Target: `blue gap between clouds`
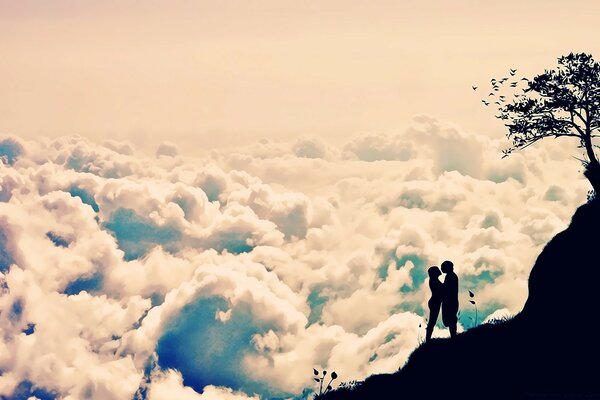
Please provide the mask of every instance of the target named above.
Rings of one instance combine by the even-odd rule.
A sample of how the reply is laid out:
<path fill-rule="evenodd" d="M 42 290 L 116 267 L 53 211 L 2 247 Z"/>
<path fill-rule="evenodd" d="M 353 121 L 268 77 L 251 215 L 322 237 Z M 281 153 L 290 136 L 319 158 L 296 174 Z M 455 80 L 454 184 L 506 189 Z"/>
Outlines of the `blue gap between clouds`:
<path fill-rule="evenodd" d="M 71 282 L 67 285 L 63 291 L 64 294 L 70 295 L 74 295 L 78 294 L 83 291 L 87 291 L 89 293 L 101 290 L 103 286 L 104 281 L 104 277 L 101 271 L 97 271 L 92 274 L 87 276 L 81 277 Z"/>
<path fill-rule="evenodd" d="M 224 311 L 228 309 L 228 303 L 221 297 L 200 298 L 193 303 L 185 306 L 177 317 L 169 324 L 157 345 L 158 363 L 161 368 L 171 368 L 181 371 L 185 384 L 200 393 L 206 385 L 224 386 L 250 394 L 258 393 L 264 398 L 273 398 L 273 396 L 291 396 L 269 387 L 268 382 L 253 381 L 243 369 L 242 362 L 245 355 L 257 352 L 251 341 L 254 334 L 267 332 L 270 326 L 259 323 L 253 315 L 249 306 L 239 305 L 232 310 L 231 318 L 224 322 L 214 318 L 219 310 Z"/>
<path fill-rule="evenodd" d="M 314 288 L 310 293 L 307 300 L 309 304 L 310 308 L 310 312 L 308 320 L 308 326 L 318 322 L 321 318 L 322 313 L 324 306 L 328 300 L 328 296 L 321 296 L 321 288 Z"/>
<path fill-rule="evenodd" d="M 13 322 L 17 322 L 21 319 L 24 309 L 24 304 L 23 299 L 18 298 L 14 301 L 11 306 L 9 313 L 9 320 Z"/>
<path fill-rule="evenodd" d="M 160 227 L 155 225 L 150 221 L 138 215 L 134 210 L 126 208 L 118 208 L 111 216 L 109 221 L 104 224 L 105 228 L 113 232 L 117 240 L 119 247 L 125 254 L 124 258 L 128 261 L 142 257 L 156 245 L 166 245 L 177 241 L 181 239 L 181 233 L 173 227 Z"/>
<path fill-rule="evenodd" d="M 27 400 L 32 397 L 34 397 L 40 400 L 55 400 L 58 398 L 56 394 L 52 392 L 42 388 L 37 387 L 30 381 L 26 380 L 19 383 L 15 389 L 12 395 L 7 398 L 7 400 Z"/>
<path fill-rule="evenodd" d="M 71 196 L 80 198 L 83 203 L 90 206 L 95 212 L 99 212 L 99 207 L 93 195 L 88 192 L 84 189 L 74 186 L 72 186 L 68 191 Z"/>
<path fill-rule="evenodd" d="M 61 236 L 51 231 L 50 231 L 46 233 L 46 237 L 51 241 L 52 241 L 55 246 L 65 248 L 69 246 L 69 244 L 68 240 L 67 240 Z"/>
<path fill-rule="evenodd" d="M 254 247 L 246 242 L 252 235 L 248 232 L 240 232 L 234 231 L 232 232 L 222 232 L 214 236 L 213 238 L 206 242 L 206 245 L 220 252 L 226 250 L 233 254 L 238 254 L 250 252 Z"/>
<path fill-rule="evenodd" d="M 209 201 L 213 202 L 214 201 L 218 201 L 219 196 L 222 190 L 221 186 L 217 179 L 211 176 L 207 176 L 204 181 L 199 184 L 199 186 L 205 193 Z"/>
<path fill-rule="evenodd" d="M 145 256 L 154 246 L 163 245 L 167 251 L 174 250 L 178 241 L 182 240 L 182 235 L 176 228 L 168 226 L 157 226 L 147 219 L 140 216 L 132 209 L 120 208 L 112 214 L 110 220 L 104 224 L 105 228 L 113 232 L 117 240 L 120 249 L 125 252 L 125 260 L 129 261 Z M 218 251 L 226 250 L 234 254 L 250 252 L 254 247 L 246 242 L 250 238 L 251 232 L 221 232 L 203 244 Z"/>
<path fill-rule="evenodd" d="M 427 272 L 425 269 L 425 260 L 424 260 L 416 254 L 408 254 L 398 258 L 395 253 L 395 250 L 391 250 L 385 257 L 378 269 L 378 275 L 382 280 L 386 280 L 388 275 L 388 266 L 390 261 L 394 262 L 396 269 L 398 269 L 404 266 L 406 262 L 411 261 L 414 265 L 409 274 L 412 281 L 412 285 L 403 285 L 400 289 L 401 293 L 406 293 L 418 289 L 425 281 L 427 277 Z"/>
<path fill-rule="evenodd" d="M 9 268 L 14 262 L 12 255 L 7 248 L 8 243 L 8 239 L 6 234 L 2 228 L 0 228 L 0 272 L 5 273 L 9 270 Z"/>
<path fill-rule="evenodd" d="M 126 208 L 120 208 L 112 214 L 109 221 L 104 223 L 104 227 L 113 232 L 117 240 L 118 246 L 125 253 L 124 260 L 129 261 L 143 257 L 155 246 L 160 245 L 164 247 L 166 251 L 176 251 L 178 243 L 182 238 L 182 233 L 173 226 L 157 226 L 151 221 L 137 214 L 134 210 Z M 246 242 L 251 236 L 250 232 L 242 231 L 220 232 L 199 245 L 206 248 L 212 248 L 220 252 L 226 250 L 234 254 L 250 252 L 254 247 Z"/>
<path fill-rule="evenodd" d="M 0 141 L 0 159 L 3 159 L 7 164 L 12 166 L 17 160 L 20 155 L 21 155 L 23 151 L 23 147 L 19 143 L 12 139 L 8 138 Z"/>

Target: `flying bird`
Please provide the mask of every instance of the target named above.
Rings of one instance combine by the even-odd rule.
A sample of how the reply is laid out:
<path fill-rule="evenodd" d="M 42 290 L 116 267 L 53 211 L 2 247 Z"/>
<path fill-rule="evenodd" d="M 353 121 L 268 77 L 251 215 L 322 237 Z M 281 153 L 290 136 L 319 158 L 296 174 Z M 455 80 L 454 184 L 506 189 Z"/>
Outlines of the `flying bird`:
<path fill-rule="evenodd" d="M 491 103 L 484 101 L 486 100 L 482 100 L 482 101 L 486 107 L 487 106 Z"/>
<path fill-rule="evenodd" d="M 510 69 L 510 75 L 513 76 L 514 76 L 517 70 L 518 69 Z"/>
<path fill-rule="evenodd" d="M 512 87 L 516 87 L 517 86 L 517 82 L 513 82 L 509 85 Z"/>
<path fill-rule="evenodd" d="M 472 88 L 474 91 L 479 87 L 476 86 L 472 86 Z"/>

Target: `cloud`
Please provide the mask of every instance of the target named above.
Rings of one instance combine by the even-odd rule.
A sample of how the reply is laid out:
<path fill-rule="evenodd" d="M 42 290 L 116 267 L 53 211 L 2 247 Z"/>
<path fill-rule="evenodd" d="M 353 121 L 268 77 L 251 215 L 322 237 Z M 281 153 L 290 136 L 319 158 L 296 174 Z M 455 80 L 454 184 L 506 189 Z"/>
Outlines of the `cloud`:
<path fill-rule="evenodd" d="M 188 387 L 184 386 L 181 374 L 173 370 L 168 370 L 165 372 L 156 374 L 152 379 L 152 383 L 148 390 L 148 400 L 163 400 L 167 399 L 174 400 L 258 400 L 257 396 L 250 397 L 242 393 L 231 390 L 232 389 L 218 387 L 211 385 L 205 387 L 203 393 L 201 394 Z"/>
<path fill-rule="evenodd" d="M 413 148 L 411 142 L 400 135 L 394 136 L 380 134 L 378 135 L 372 135 L 362 136 L 355 139 L 350 143 L 346 145 L 345 149 L 360 160 L 365 161 L 390 161 L 394 160 L 401 161 L 406 161 L 410 159 L 413 154 Z"/>
<path fill-rule="evenodd" d="M 488 315 L 482 323 L 487 323 L 492 322 L 497 320 L 501 320 L 505 318 L 510 318 L 512 315 L 509 310 L 504 308 L 505 309 L 499 309 L 493 312 L 492 314 Z"/>
<path fill-rule="evenodd" d="M 296 156 L 314 159 L 317 158 L 325 158 L 328 153 L 327 145 L 318 139 L 300 139 L 293 145 L 292 150 Z"/>
<path fill-rule="evenodd" d="M 22 154 L 24 150 L 23 146 L 17 138 L 7 138 L 0 141 L 0 158 L 5 164 L 12 165 L 17 161 L 18 157 Z"/>
<path fill-rule="evenodd" d="M 179 150 L 177 146 L 173 143 L 169 142 L 162 142 L 158 147 L 156 153 L 156 157 L 161 156 L 174 157 L 178 155 L 179 154 Z"/>
<path fill-rule="evenodd" d="M 245 148 L 216 151 L 198 160 L 173 153 L 144 156 L 127 143 L 111 141 L 98 145 L 78 136 L 28 141 L 5 138 L 5 162 L 0 164 L 0 333 L 0 396 L 124 399 L 200 398 L 240 399 L 308 394 L 313 366 L 337 371 L 342 382 L 398 369 L 418 344 L 427 310 L 426 268 L 451 258 L 460 279 L 461 324 L 468 327 L 471 310 L 467 290 L 474 290 L 482 319 L 520 311 L 527 294 L 527 278 L 531 264 L 548 239 L 565 227 L 574 208 L 585 200 L 588 186 L 572 161 L 552 142 L 502 160 L 497 150 L 502 144 L 496 139 L 471 133 L 422 115 L 401 133 L 364 135 L 337 146 L 311 137 L 284 144 L 266 140 Z M 448 332 L 439 325 L 433 335 L 445 336 Z"/>
<path fill-rule="evenodd" d="M 127 141 L 106 140 L 102 144 L 103 146 L 120 154 L 129 155 L 134 155 L 134 148 L 133 144 Z"/>
<path fill-rule="evenodd" d="M 159 340 L 157 350 L 162 367 L 178 369 L 185 377 L 185 384 L 201 392 L 206 385 L 214 385 L 231 388 L 249 393 L 260 392 L 264 394 L 270 392 L 266 382 L 254 381 L 247 378 L 249 372 L 243 371 L 246 354 L 254 352 L 252 337 L 268 330 L 268 325 L 257 320 L 257 316 L 252 311 L 251 305 L 240 305 L 233 308 L 222 298 L 215 297 L 200 299 L 184 307 Z M 229 316 L 224 320 L 216 317 L 228 309 Z"/>

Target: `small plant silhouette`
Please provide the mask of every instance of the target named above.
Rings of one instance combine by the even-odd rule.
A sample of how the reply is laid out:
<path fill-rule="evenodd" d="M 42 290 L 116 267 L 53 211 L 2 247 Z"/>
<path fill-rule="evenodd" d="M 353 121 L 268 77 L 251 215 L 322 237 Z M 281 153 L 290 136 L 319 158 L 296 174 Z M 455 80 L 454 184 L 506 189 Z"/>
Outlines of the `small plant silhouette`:
<path fill-rule="evenodd" d="M 469 297 L 472 299 L 468 301 L 474 306 L 475 313 L 475 317 L 474 321 L 472 317 L 468 317 L 473 321 L 473 327 L 477 326 L 478 320 L 478 313 L 477 304 L 474 298 L 475 296 L 475 294 L 471 291 L 469 289 Z"/>
<path fill-rule="evenodd" d="M 341 382 L 339 386 L 340 389 L 347 389 L 351 390 L 357 387 L 363 381 L 351 380 L 353 381 L 345 382 Z"/>
<path fill-rule="evenodd" d="M 325 389 L 325 391 L 323 391 L 323 383 L 327 375 L 327 371 L 323 369 L 322 376 L 321 375 L 321 374 L 317 369 L 313 368 L 313 373 L 314 375 L 313 380 L 319 384 L 319 391 L 317 396 L 320 396 L 333 389 L 332 388 L 331 384 L 338 376 L 336 372 L 332 372 L 330 376 L 331 378 Z"/>
<path fill-rule="evenodd" d="M 417 336 L 418 341 L 418 345 L 420 345 L 424 343 L 425 341 L 424 336 L 423 338 L 422 331 L 424 326 L 427 326 L 428 321 L 429 320 L 425 319 L 425 323 L 420 323 L 418 326 L 418 338 Z"/>
<path fill-rule="evenodd" d="M 593 202 L 596 198 L 596 194 L 594 190 L 592 189 L 593 190 L 589 190 L 587 194 L 587 202 L 589 203 Z"/>

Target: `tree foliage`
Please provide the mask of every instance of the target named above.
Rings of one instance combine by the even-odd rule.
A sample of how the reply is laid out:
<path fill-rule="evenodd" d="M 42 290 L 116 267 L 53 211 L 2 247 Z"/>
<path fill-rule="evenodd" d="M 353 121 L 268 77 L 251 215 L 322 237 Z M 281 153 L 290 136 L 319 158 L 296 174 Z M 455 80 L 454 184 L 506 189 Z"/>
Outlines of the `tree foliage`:
<path fill-rule="evenodd" d="M 532 79 L 522 78 L 527 83 L 521 94 L 515 95 L 511 102 L 504 102 L 500 105 L 498 118 L 507 121 L 508 132 L 507 137 L 512 141 L 512 145 L 504 151 L 504 156 L 508 156 L 515 150 L 521 150 L 546 137 L 570 137 L 578 140 L 579 147 L 585 150 L 585 159 L 581 160 L 586 168 L 586 175 L 597 192 L 600 187 L 600 165 L 594 152 L 595 146 L 594 139 L 600 136 L 600 65 L 590 54 L 582 53 L 570 54 L 559 58 L 557 67 L 536 76 Z"/>

